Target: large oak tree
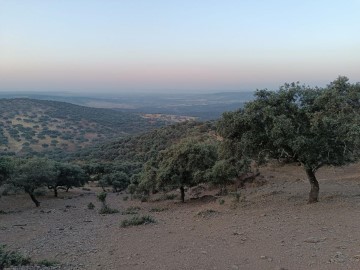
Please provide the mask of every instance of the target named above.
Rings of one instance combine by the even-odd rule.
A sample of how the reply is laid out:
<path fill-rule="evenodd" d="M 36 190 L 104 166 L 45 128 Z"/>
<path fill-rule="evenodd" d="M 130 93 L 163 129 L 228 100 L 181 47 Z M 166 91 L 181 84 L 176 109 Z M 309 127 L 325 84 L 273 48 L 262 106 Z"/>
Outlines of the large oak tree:
<path fill-rule="evenodd" d="M 318 202 L 319 184 L 316 178 L 316 170 L 325 165 L 340 166 L 355 162 L 359 157 L 360 123 L 359 119 L 360 105 L 360 84 L 349 84 L 347 77 L 340 77 L 324 88 L 313 88 L 302 86 L 298 83 L 286 84 L 277 91 L 258 90 L 255 95 L 255 100 L 246 104 L 243 109 L 233 112 L 224 113 L 218 124 L 218 132 L 224 139 L 224 145 L 231 146 L 237 157 L 248 157 L 260 162 L 265 162 L 270 159 L 289 160 L 300 162 L 305 170 L 311 186 L 309 197 L 309 203 Z"/>

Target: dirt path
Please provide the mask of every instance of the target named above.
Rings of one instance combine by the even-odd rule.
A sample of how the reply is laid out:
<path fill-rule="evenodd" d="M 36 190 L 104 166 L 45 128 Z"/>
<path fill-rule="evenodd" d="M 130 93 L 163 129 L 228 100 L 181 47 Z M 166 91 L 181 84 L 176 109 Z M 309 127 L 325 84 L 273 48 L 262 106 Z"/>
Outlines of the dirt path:
<path fill-rule="evenodd" d="M 92 202 L 99 208 L 94 191 L 75 190 L 68 194 L 62 193 L 62 200 L 43 196 L 41 208 L 36 209 L 28 198 L 23 196 L 8 196 L 0 198 L 0 210 L 16 212 L 0 215 L 0 243 L 6 243 L 10 249 L 21 251 L 36 260 L 49 259 L 64 263 L 68 269 L 167 269 L 339 269 L 360 269 L 360 165 L 355 165 L 344 169 L 327 168 L 319 172 L 321 193 L 319 203 L 310 205 L 305 204 L 309 187 L 301 168 L 296 166 L 268 167 L 261 171 L 268 184 L 258 187 L 249 187 L 242 191 L 241 202 L 235 205 L 233 196 L 224 197 L 225 203 L 220 205 L 219 200 L 205 203 L 195 199 L 184 204 L 171 201 L 154 202 L 124 201 L 123 195 L 109 194 L 109 205 L 122 211 L 130 206 L 140 206 L 139 214 L 149 214 L 155 218 L 158 223 L 126 228 L 120 228 L 121 221 L 131 216 L 121 214 L 101 215 L 95 210 L 87 210 L 87 203 Z M 154 207 L 168 209 L 159 213 L 148 212 Z M 197 214 L 206 210 L 212 210 L 202 215 Z"/>

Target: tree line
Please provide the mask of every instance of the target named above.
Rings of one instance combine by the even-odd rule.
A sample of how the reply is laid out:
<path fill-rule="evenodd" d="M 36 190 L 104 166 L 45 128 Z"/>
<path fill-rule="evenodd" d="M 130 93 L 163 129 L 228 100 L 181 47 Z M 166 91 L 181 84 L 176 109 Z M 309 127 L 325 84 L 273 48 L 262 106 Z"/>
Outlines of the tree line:
<path fill-rule="evenodd" d="M 227 112 L 216 122 L 197 123 L 193 122 L 184 123 L 162 128 L 136 136 L 123 138 L 77 152 L 69 160 L 83 166 L 40 159 L 18 160 L 12 165 L 6 165 L 11 159 L 2 159 L 1 166 L 0 181 L 9 181 L 15 185 L 24 189 L 36 203 L 33 197 L 34 189 L 45 184 L 56 193 L 57 187 L 82 185 L 86 179 L 97 180 L 103 188 L 110 186 L 117 192 L 127 189 L 131 193 L 151 194 L 161 190 L 180 189 L 181 201 L 185 201 L 185 188 L 197 185 L 204 182 L 217 184 L 224 193 L 228 184 L 233 182 L 251 169 L 250 163 L 264 164 L 274 159 L 280 162 L 296 162 L 302 165 L 310 183 L 309 203 L 318 202 L 320 188 L 316 176 L 317 170 L 324 166 L 341 166 L 356 162 L 360 156 L 360 83 L 351 84 L 346 77 L 339 77 L 324 88 L 310 87 L 298 83 L 284 84 L 276 92 L 265 89 L 256 91 L 254 100 L 246 103 L 244 107 L 232 112 Z"/>

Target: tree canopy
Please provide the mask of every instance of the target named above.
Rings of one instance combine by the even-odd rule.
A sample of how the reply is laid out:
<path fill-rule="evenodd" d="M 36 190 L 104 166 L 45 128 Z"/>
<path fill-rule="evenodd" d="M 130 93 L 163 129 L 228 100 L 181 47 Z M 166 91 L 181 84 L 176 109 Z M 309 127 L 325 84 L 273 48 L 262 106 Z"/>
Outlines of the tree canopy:
<path fill-rule="evenodd" d="M 193 186 L 202 182 L 206 181 L 206 175 L 211 169 L 217 159 L 216 145 L 204 142 L 198 142 L 191 140 L 186 140 L 163 151 L 160 156 L 159 168 L 157 172 L 157 186 L 160 187 L 175 186 L 180 188 L 181 194 L 181 199 L 184 203 L 184 186 Z"/>
<path fill-rule="evenodd" d="M 50 185 L 55 181 L 57 174 L 55 167 L 55 163 L 51 161 L 46 159 L 36 158 L 26 160 L 22 159 L 18 159 L 14 161 L 15 163 L 16 170 L 13 170 L 11 177 L 10 183 L 19 188 L 23 188 L 26 193 L 28 193 L 31 198 L 37 207 L 40 206 L 40 202 L 35 198 L 34 191 L 38 188 L 43 186 Z"/>
<path fill-rule="evenodd" d="M 304 168 L 310 181 L 311 187 L 309 198 L 309 203 L 318 201 L 319 185 L 314 173 L 320 168 L 325 165 L 340 166 L 355 162 L 359 157 L 360 122 L 359 118 L 360 106 L 360 84 L 349 84 L 347 77 L 340 77 L 325 88 L 310 88 L 296 83 L 286 84 L 277 91 L 258 90 L 255 95 L 255 100 L 246 104 L 244 108 L 237 111 L 224 113 L 218 124 L 218 132 L 224 139 L 224 144 L 230 145 L 238 157 L 246 157 L 254 159 L 261 163 L 265 162 L 270 159 L 289 160 L 300 162 Z"/>

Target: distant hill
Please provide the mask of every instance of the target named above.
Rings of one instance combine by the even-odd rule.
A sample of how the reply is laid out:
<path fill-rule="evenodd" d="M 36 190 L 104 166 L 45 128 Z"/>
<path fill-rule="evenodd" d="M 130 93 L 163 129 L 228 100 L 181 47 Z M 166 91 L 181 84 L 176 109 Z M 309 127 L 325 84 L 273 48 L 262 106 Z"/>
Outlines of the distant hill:
<path fill-rule="evenodd" d="M 145 118 L 138 114 L 98 108 L 85 107 L 64 102 L 19 98 L 13 99 L 0 99 L 0 154 L 10 154 L 27 155 L 37 152 L 50 151 L 72 151 L 81 149 L 85 146 L 116 137 L 120 137 L 141 132 L 164 125 L 164 121 L 153 119 Z"/>
<path fill-rule="evenodd" d="M 172 117 L 196 117 L 199 121 L 213 120 L 218 119 L 223 112 L 235 110 L 242 107 L 248 101 L 254 98 L 254 91 L 244 92 L 231 92 L 209 93 L 172 93 L 170 90 L 169 93 L 144 93 L 142 94 L 138 93 L 96 94 L 88 94 L 82 97 L 80 94 L 60 93 L 47 94 L 43 93 L 21 92 L 13 93 L 0 92 L 0 97 L 11 98 L 25 98 L 66 102 L 78 105 L 99 108 L 115 109 L 122 112 L 144 114 L 162 114 L 166 119 L 168 114 Z"/>
<path fill-rule="evenodd" d="M 200 122 L 190 121 L 167 126 L 156 129 L 137 135 L 129 136 L 112 140 L 93 146 L 84 148 L 81 150 L 76 152 L 72 155 L 73 159 L 100 162 L 144 162 L 154 155 L 156 156 L 159 151 L 163 150 L 185 138 L 195 138 L 198 140 L 202 140 L 205 138 L 215 138 L 215 122 Z"/>

